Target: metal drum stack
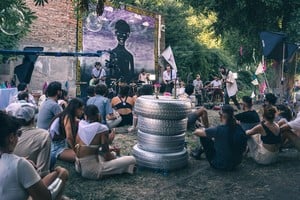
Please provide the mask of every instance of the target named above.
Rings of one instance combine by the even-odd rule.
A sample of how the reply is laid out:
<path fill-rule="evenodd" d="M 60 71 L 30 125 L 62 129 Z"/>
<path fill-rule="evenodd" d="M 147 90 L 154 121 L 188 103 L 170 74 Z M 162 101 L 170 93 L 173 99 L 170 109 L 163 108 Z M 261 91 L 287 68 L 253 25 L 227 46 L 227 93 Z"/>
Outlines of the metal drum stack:
<path fill-rule="evenodd" d="M 189 102 L 183 101 L 169 97 L 160 97 L 157 99 L 152 96 L 140 96 L 135 103 L 135 112 L 138 116 L 138 132 L 137 134 L 138 144 L 133 147 L 133 154 L 135 157 L 139 166 L 155 169 L 172 170 L 181 168 L 187 165 L 188 161 L 188 156 L 187 151 L 184 146 L 185 144 L 185 133 L 187 126 L 187 114 L 191 111 L 191 106 Z"/>

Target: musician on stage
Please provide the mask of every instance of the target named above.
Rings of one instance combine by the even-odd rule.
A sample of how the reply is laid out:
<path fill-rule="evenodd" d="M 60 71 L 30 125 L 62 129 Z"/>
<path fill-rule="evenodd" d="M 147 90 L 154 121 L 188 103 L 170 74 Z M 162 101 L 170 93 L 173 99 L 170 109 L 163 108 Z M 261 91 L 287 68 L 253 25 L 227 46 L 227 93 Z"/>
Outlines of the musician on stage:
<path fill-rule="evenodd" d="M 221 73 L 223 85 L 225 87 L 224 90 L 225 104 L 229 104 L 229 100 L 232 99 L 232 100 L 236 106 L 240 111 L 240 104 L 239 104 L 236 98 L 236 93 L 237 95 L 238 89 L 237 84 L 232 72 L 224 66 L 222 66 L 219 68 L 219 72 Z"/>
<path fill-rule="evenodd" d="M 193 80 L 193 84 L 195 92 L 195 96 L 197 100 L 196 105 L 197 106 L 203 105 L 202 104 L 202 100 L 201 102 L 202 96 L 203 83 L 200 77 L 200 74 L 198 74 L 197 73 L 196 78 L 197 79 Z"/>
<path fill-rule="evenodd" d="M 221 102 L 223 102 L 223 95 L 222 86 L 222 82 L 219 78 L 218 76 L 214 76 L 214 80 L 210 83 L 210 85 L 213 90 L 213 96 L 212 100 L 214 103 L 217 99 L 217 96 L 221 96 L 220 97 Z"/>
<path fill-rule="evenodd" d="M 169 64 L 167 64 L 166 69 L 163 73 L 163 82 L 166 86 L 165 91 L 166 92 L 172 93 L 172 89 L 173 89 L 176 78 L 176 71 L 174 69 L 173 70 Z"/>
<path fill-rule="evenodd" d="M 93 86 L 94 86 L 98 84 L 105 84 L 106 75 L 106 71 L 105 70 L 102 66 L 100 62 L 96 62 L 95 65 L 92 70 L 92 79 L 90 80 L 90 84 L 88 85 Z"/>

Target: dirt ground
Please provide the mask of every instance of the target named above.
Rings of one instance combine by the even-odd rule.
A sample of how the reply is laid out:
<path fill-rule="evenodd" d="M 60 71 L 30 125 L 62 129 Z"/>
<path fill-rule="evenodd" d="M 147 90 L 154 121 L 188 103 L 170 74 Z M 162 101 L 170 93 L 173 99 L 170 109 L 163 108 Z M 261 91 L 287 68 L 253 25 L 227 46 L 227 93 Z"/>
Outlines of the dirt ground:
<path fill-rule="evenodd" d="M 74 165 L 58 161 L 58 165 L 62 165 L 68 169 L 70 173 L 70 178 L 65 190 L 65 194 L 72 199 L 80 200 L 117 199 L 171 199 L 240 199 L 290 199 L 288 200 L 300 199 L 300 153 L 294 149 L 288 149 L 280 152 L 279 160 L 276 164 L 269 166 L 262 166 L 255 163 L 249 158 L 245 158 L 237 170 L 232 172 L 220 172 L 211 168 L 205 158 L 200 160 L 196 160 L 189 158 L 188 166 L 182 169 L 170 172 L 148 169 L 138 168 L 137 173 L 133 175 L 124 174 L 105 178 L 97 181 L 84 179 L 77 174 L 74 169 Z M 132 147 L 137 143 L 136 134 L 130 133 L 121 133 L 116 136 L 114 143 L 122 147 L 121 154 L 126 155 L 131 154 Z M 188 132 L 186 138 L 189 150 L 197 145 L 198 140 Z M 211 125 L 216 125 L 218 122 L 218 111 L 209 110 L 209 117 Z"/>

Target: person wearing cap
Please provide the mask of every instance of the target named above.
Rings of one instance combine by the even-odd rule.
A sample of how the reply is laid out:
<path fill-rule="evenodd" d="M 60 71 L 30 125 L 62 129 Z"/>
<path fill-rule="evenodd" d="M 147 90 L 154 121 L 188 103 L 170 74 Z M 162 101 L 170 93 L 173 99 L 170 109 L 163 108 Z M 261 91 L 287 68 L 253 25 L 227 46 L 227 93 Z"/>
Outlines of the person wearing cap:
<path fill-rule="evenodd" d="M 36 111 L 37 113 L 37 106 L 33 104 L 28 101 L 29 100 L 29 96 L 28 92 L 20 92 L 18 95 L 18 101 L 16 102 L 10 103 L 5 109 L 5 111 L 9 114 L 14 116 L 17 110 L 23 106 L 29 106 L 33 107 Z"/>
<path fill-rule="evenodd" d="M 40 128 L 47 130 L 49 128 L 50 124 L 50 123 L 55 116 L 61 112 L 62 112 L 62 107 L 58 105 L 58 100 L 62 93 L 62 86 L 60 82 L 59 82 L 56 81 L 52 82 L 48 85 L 46 93 L 47 98 L 43 104 L 41 106 L 39 110 L 37 122 L 37 127 Z"/>
<path fill-rule="evenodd" d="M 30 160 L 35 164 L 37 171 L 42 178 L 49 173 L 50 165 L 50 161 L 51 139 L 49 134 L 47 130 L 36 128 L 34 121 L 35 117 L 35 111 L 33 107 L 27 106 L 22 106 L 15 112 L 15 117 L 22 120 L 22 129 L 21 127 L 22 134 L 19 138 L 18 142 L 13 153 L 21 157 L 24 157 Z"/>
<path fill-rule="evenodd" d="M 117 38 L 118 43 L 116 47 L 111 51 L 112 53 L 111 55 L 116 62 L 115 61 L 116 66 L 115 73 L 116 78 L 121 78 L 119 77 L 123 76 L 128 84 L 132 79 L 134 75 L 134 58 L 132 53 L 127 50 L 125 45 L 130 33 L 130 29 L 129 25 L 126 21 L 122 20 L 118 20 L 115 25 L 115 34 Z"/>

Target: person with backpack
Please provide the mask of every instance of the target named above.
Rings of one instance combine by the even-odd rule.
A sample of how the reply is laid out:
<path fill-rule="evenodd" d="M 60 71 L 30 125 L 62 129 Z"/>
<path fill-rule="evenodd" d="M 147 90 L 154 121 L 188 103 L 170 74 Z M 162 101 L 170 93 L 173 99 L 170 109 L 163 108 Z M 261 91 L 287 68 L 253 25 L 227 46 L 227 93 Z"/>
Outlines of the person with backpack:
<path fill-rule="evenodd" d="M 244 151 L 245 151 L 247 143 L 247 139 L 246 135 L 244 131 L 239 124 L 236 123 L 236 119 L 234 117 L 234 110 L 232 106 L 228 105 L 224 105 L 219 112 L 220 118 L 222 124 L 215 127 L 205 128 L 201 128 L 197 129 L 193 132 L 195 135 L 200 137 L 200 141 L 202 145 L 206 158 L 212 167 L 216 169 L 228 171 L 229 170 L 233 170 L 241 163 Z"/>

